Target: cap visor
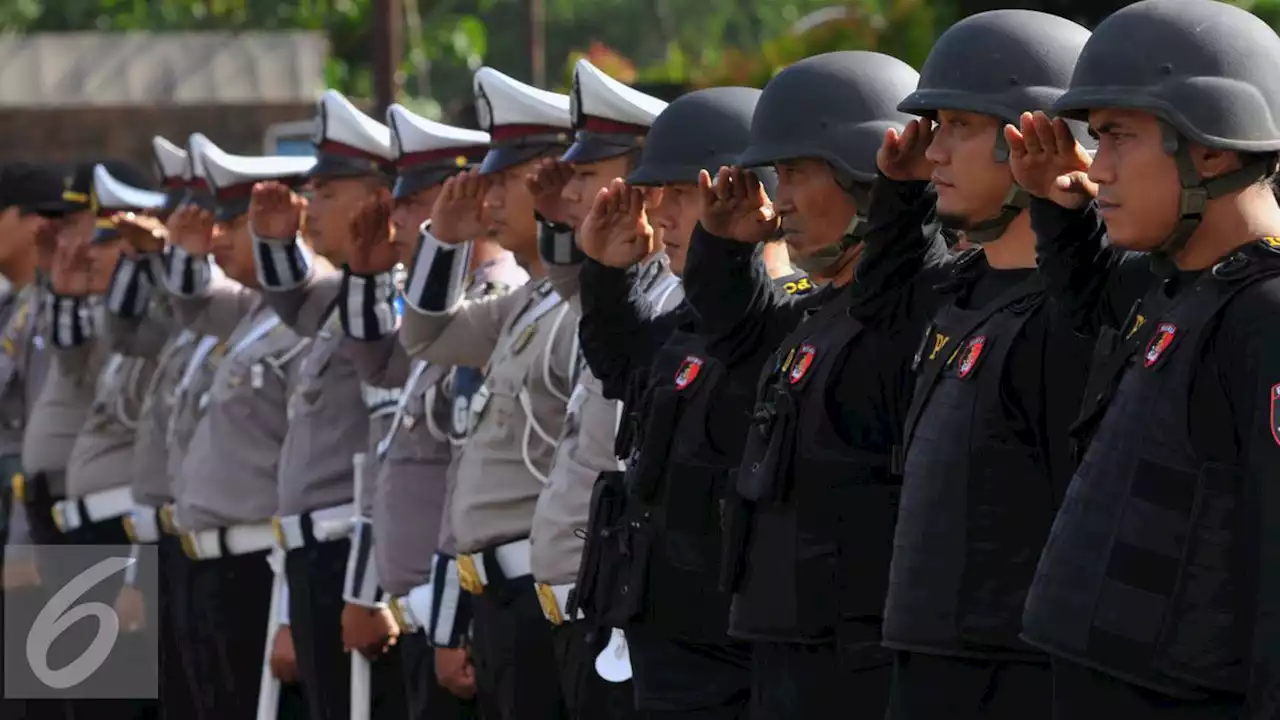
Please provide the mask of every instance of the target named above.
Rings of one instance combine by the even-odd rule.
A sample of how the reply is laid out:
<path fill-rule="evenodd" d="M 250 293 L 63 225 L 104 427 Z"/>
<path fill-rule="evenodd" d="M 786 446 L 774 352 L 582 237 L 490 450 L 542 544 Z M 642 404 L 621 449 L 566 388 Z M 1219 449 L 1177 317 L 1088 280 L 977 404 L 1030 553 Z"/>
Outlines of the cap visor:
<path fill-rule="evenodd" d="M 489 150 L 480 166 L 479 175 L 495 174 L 542 156 L 550 155 L 558 152 L 561 146 L 543 143 L 524 145 L 514 145 L 495 147 Z"/>
<path fill-rule="evenodd" d="M 375 175 L 385 175 L 384 166 L 369 158 L 345 156 L 328 153 L 320 153 L 315 164 L 306 175 L 311 178 L 342 178 Z"/>
<path fill-rule="evenodd" d="M 578 138 L 561 157 L 560 161 L 568 163 L 583 164 L 597 162 L 625 155 L 638 149 L 637 145 L 633 143 L 617 143 L 606 140 L 598 136 L 591 136 L 583 137 L 581 133 Z"/>
<path fill-rule="evenodd" d="M 471 166 L 467 166 L 460 168 L 452 165 L 448 167 L 423 167 L 403 172 L 397 177 L 392 192 L 393 198 L 398 200 L 407 198 L 417 192 L 437 186 L 445 182 L 448 178 L 461 172 Z"/>

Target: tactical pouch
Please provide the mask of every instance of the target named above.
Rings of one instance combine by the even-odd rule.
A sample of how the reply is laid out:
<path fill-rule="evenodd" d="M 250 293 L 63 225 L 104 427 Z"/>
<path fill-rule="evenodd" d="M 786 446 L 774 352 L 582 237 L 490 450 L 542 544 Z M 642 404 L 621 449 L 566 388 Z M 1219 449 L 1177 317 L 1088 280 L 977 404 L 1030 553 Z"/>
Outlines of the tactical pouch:
<path fill-rule="evenodd" d="M 1117 353 L 1121 350 L 1122 340 L 1120 331 L 1109 326 L 1101 330 L 1094 347 L 1079 416 L 1069 429 L 1073 453 L 1077 462 L 1081 459 L 1114 390 L 1114 386 L 1124 365 L 1114 369 Z"/>
<path fill-rule="evenodd" d="M 590 503 L 586 537 L 572 604 L 578 606 L 566 609 L 571 613 L 581 610 L 588 619 L 601 618 L 607 610 L 611 597 L 610 589 L 617 584 L 617 577 L 620 571 L 619 564 L 625 557 L 622 551 L 626 489 L 622 472 L 611 471 L 600 473 L 594 486 Z"/>
<path fill-rule="evenodd" d="M 655 392 L 649 405 L 642 436 L 644 450 L 639 454 L 628 475 L 628 483 L 634 496 L 648 504 L 653 501 L 655 492 L 665 472 L 673 440 L 678 411 L 680 406 L 680 396 L 673 392 Z"/>
<path fill-rule="evenodd" d="M 795 421 L 794 402 L 789 393 L 775 386 L 768 389 L 764 400 L 757 405 L 755 423 L 749 428 L 743 458 L 738 477 L 737 486 L 738 493 L 745 499 L 762 503 L 772 502 L 780 499 L 784 488 L 784 473 L 790 460 L 794 443 L 793 425 Z"/>
<path fill-rule="evenodd" d="M 654 536 L 653 530 L 646 513 L 631 518 L 626 524 L 616 546 L 619 554 L 615 562 L 616 572 L 613 577 L 613 583 L 609 588 L 611 599 L 602 617 L 607 626 L 625 629 L 643 611 L 645 598 L 647 594 L 648 576 Z"/>

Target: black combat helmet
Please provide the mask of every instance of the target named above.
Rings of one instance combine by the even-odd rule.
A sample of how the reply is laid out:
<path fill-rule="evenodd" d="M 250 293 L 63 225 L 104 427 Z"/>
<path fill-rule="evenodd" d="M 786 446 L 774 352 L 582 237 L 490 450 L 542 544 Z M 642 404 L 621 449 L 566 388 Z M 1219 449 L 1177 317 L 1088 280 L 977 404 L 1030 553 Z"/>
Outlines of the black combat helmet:
<path fill-rule="evenodd" d="M 759 89 L 741 87 L 717 87 L 696 91 L 678 98 L 659 114 L 648 133 L 638 164 L 628 177 L 627 182 L 633 185 L 655 185 L 697 182 L 700 171 L 705 170 L 713 174 L 721 167 L 735 164 L 750 140 L 752 117 L 761 94 Z"/>
<path fill-rule="evenodd" d="M 1207 200 L 1244 188 L 1273 174 L 1280 145 L 1280 76 L 1274 67 L 1280 60 L 1280 38 L 1266 23 L 1243 9 L 1211 0 L 1144 0 L 1117 11 L 1099 24 L 1080 55 L 1068 91 L 1052 106 L 1055 112 L 1067 118 L 1087 119 L 1089 109 L 1129 109 L 1152 114 L 1163 123 L 1165 150 L 1176 158 L 1182 188 L 1179 225 L 1159 251 L 1168 258 L 1178 252 L 1196 229 Z M 1243 167 L 1206 181 L 1195 169 L 1189 153 L 1188 139 L 1212 148 L 1250 153 Z"/>
<path fill-rule="evenodd" d="M 820 159 L 830 164 L 840 185 L 857 200 L 858 213 L 840 241 L 820 250 L 808 258 L 797 258 L 794 263 L 809 272 L 824 270 L 862 238 L 870 185 L 878 175 L 876 156 L 888 128 L 903 129 L 912 118 L 896 109 L 900 100 L 915 89 L 920 75 L 905 62 L 884 54 L 864 51 L 843 51 L 824 54 L 804 59 L 784 69 L 766 84 L 753 115 L 749 145 L 737 161 L 741 167 L 759 167 L 789 160 Z"/>
<path fill-rule="evenodd" d="M 898 107 L 902 111 L 934 119 L 939 110 L 966 111 L 993 116 L 1016 126 L 1023 112 L 1048 111 L 1068 87 L 1074 66 L 1091 33 L 1085 28 L 1069 20 L 1046 13 L 1017 9 L 1002 9 L 975 14 L 953 25 L 938 38 L 922 69 L 918 86 Z M 1026 193 L 1014 185 L 997 216 L 971 223 L 965 230 L 968 241 L 979 243 L 995 240 L 1030 202 Z M 1009 150 L 1002 126 L 996 130 L 996 162 L 1008 162 Z M 1085 124 L 1072 121 L 1072 132 L 1081 143 L 1092 146 Z"/>

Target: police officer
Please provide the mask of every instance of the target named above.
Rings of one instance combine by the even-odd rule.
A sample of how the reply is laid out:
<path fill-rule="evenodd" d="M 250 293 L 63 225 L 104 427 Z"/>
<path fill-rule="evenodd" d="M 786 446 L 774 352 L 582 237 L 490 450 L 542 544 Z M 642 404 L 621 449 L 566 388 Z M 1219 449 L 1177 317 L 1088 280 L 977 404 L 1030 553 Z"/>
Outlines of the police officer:
<path fill-rule="evenodd" d="M 751 119 L 760 90 L 728 87 L 697 91 L 676 100 L 659 115 L 647 137 L 640 160 L 625 182 L 616 181 L 596 203 L 579 233 L 584 251 L 592 258 L 583 265 L 581 339 L 585 357 L 600 378 L 607 396 L 626 399 L 619 454 L 633 458 L 628 474 L 625 525 L 634 528 L 629 563 L 646 569 L 644 577 L 629 577 L 627 559 L 609 552 L 617 543 L 599 542 L 604 506 L 597 507 L 582 573 L 594 575 L 594 596 L 577 598 L 588 610 L 612 616 L 625 627 L 639 710 L 649 718 L 746 718 L 750 691 L 750 644 L 727 637 L 729 594 L 719 591 L 720 516 L 731 473 L 738 465 L 761 366 L 771 347 L 756 346 L 736 354 L 730 364 L 720 364 L 707 350 L 715 339 L 700 333 L 698 319 L 687 304 L 649 320 L 653 307 L 635 289 L 642 271 L 636 263 L 660 240 L 675 274 L 683 274 L 687 247 L 699 214 L 698 171 L 734 162 L 748 143 Z M 807 292 L 813 286 L 790 266 L 783 242 L 767 242 L 762 254 L 768 273 L 785 292 Z M 661 188 L 661 199 L 649 208 L 643 203 L 647 187 Z M 637 224 L 657 231 L 637 237 Z M 624 587 L 625 595 L 608 597 Z"/>
<path fill-rule="evenodd" d="M 398 651 L 390 647 L 396 628 L 387 607 L 375 598 L 344 602 L 344 583 L 350 546 L 351 521 L 359 514 L 353 503 L 353 457 L 368 448 L 369 417 L 359 375 L 349 357 L 341 349 L 344 339 L 334 307 L 343 274 L 313 260 L 299 233 L 303 226 L 303 202 L 281 184 L 255 187 L 250 214 L 259 278 L 267 299 L 286 323 L 314 340 L 305 353 L 296 393 L 290 399 L 290 424 L 280 462 L 280 538 L 287 551 L 292 627 L 310 712 L 319 719 L 348 715 L 351 702 L 351 666 L 341 649 L 345 627 L 349 636 L 353 625 L 361 626 L 359 650 L 371 656 L 373 716 L 402 717 L 405 713 Z M 329 89 L 317 105 L 317 162 L 311 171 L 310 202 L 305 205 L 305 234 L 319 255 L 335 265 L 344 265 L 350 240 L 350 220 L 363 203 L 389 183 L 388 169 L 394 158 L 389 128 L 358 111 L 343 95 Z"/>
<path fill-rule="evenodd" d="M 41 593 L 39 573 L 25 506 L 26 486 L 21 460 L 24 429 L 32 414 L 49 367 L 49 353 L 44 351 L 47 315 L 43 311 L 48 293 L 48 278 L 52 257 L 51 240 L 56 239 L 57 213 L 62 201 L 64 173 L 54 165 L 12 162 L 0 169 L 0 239 L 3 249 L 3 274 L 14 296 L 0 335 L 0 414 L 4 429 L 2 469 L 6 505 L 12 497 L 12 508 L 6 507 L 7 532 L 3 572 L 3 596 L 34 600 Z M 3 700 L 0 711 L 33 720 L 65 717 L 65 708 L 58 700 Z M 50 506 L 44 506 L 44 515 L 51 523 Z"/>
<path fill-rule="evenodd" d="M 765 370 L 735 489 L 745 503 L 732 503 L 727 563 L 734 594 L 730 634 L 753 641 L 753 715 L 774 718 L 811 717 L 852 702 L 860 716 L 883 713 L 888 691 L 890 656 L 880 645 L 880 628 L 899 482 L 894 460 L 910 391 L 911 360 L 924 325 L 922 285 L 912 282 L 920 270 L 946 257 L 945 243 L 932 225 L 921 226 L 933 203 L 923 183 L 870 190 L 877 176 L 875 158 L 887 130 L 902 128 L 909 119 L 895 108 L 917 84 L 918 74 L 899 60 L 873 52 L 839 52 L 808 58 L 785 69 L 766 85 L 753 117 L 750 144 L 737 163 L 746 168 L 773 164 L 780 180 L 773 208 L 753 174 L 722 167 L 714 184 L 707 173 L 699 175 L 704 204 L 686 272 L 686 296 L 713 334 L 734 334 L 778 349 Z M 791 302 L 775 291 L 757 256 L 758 245 L 782 232 L 794 262 L 826 287 L 808 297 Z"/>
<path fill-rule="evenodd" d="M 369 595 L 381 588 L 393 596 L 389 604 L 400 626 L 399 644 L 411 718 L 460 718 L 476 716 L 474 675 L 465 643 L 470 627 L 470 595 L 460 590 L 446 503 L 456 475 L 455 447 L 464 442 L 469 428 L 468 388 L 475 388 L 478 370 L 432 365 L 420 360 L 411 363 L 397 337 L 402 263 L 411 263 L 417 234 L 449 177 L 479 164 L 489 147 L 488 133 L 443 125 L 415 115 L 400 105 L 391 105 L 386 115 L 397 154 L 393 209 L 382 198 L 369 203 L 355 222 L 338 312 L 346 334 L 355 340 L 352 356 L 366 383 L 366 397 L 378 398 L 386 385 L 395 385 L 388 415 L 372 401 L 369 457 L 374 461 L 372 490 L 362 502 L 369 521 L 357 528 L 348 567 L 351 596 Z M 492 241 L 473 241 L 467 298 L 504 294 L 529 280 L 512 255 Z"/>
<path fill-rule="evenodd" d="M 164 251 L 164 221 L 178 206 L 194 200 L 193 172 L 189 153 L 159 136 L 153 137 L 153 151 L 166 193 L 164 210 L 153 218 L 132 214 L 118 215 L 112 220 L 138 254 L 120 259 L 108 295 L 108 330 L 114 345 L 129 344 L 131 355 L 154 360 L 156 366 L 142 398 L 132 459 L 133 507 L 124 524 L 133 544 L 155 545 L 159 556 L 160 616 L 161 707 L 167 715 L 190 717 L 195 713 L 192 687 L 200 679 L 187 676 L 180 647 L 195 641 L 181 606 L 189 606 L 190 561 L 182 551 L 174 518 L 174 467 L 170 461 L 170 430 L 186 371 L 196 355 L 216 345 L 216 338 L 202 338 L 189 329 L 179 327 L 164 293 L 163 269 L 158 262 Z M 116 604 L 122 617 L 136 599 L 124 589 Z"/>
<path fill-rule="evenodd" d="M 1052 693 L 1047 657 L 1019 640 L 1021 609 L 1034 567 L 1032 548 L 1041 546 L 1073 468 L 1066 432 L 1079 405 L 1090 349 L 1044 298 L 1044 284 L 1035 269 L 1035 239 L 1026 209 L 1029 198 L 1011 179 L 1003 127 L 1028 110 L 1045 109 L 1066 86 L 1089 31 L 1067 20 L 1031 10 L 997 10 L 968 17 L 942 34 L 923 67 L 919 86 L 898 108 L 925 117 L 908 130 L 932 138 L 915 167 L 905 162 L 882 168 L 887 176 L 908 181 L 935 179 L 940 217 L 958 227 L 972 246 L 950 270 L 946 302 L 927 329 L 918 354 L 918 381 L 905 427 L 907 452 L 883 630 L 884 644 L 896 650 L 890 718 L 1019 718 L 1047 716 Z M 931 132 L 922 130 L 925 122 L 937 124 Z"/>
<path fill-rule="evenodd" d="M 188 665 L 199 679 L 197 716 L 201 718 L 250 717 L 255 715 L 266 630 L 275 630 L 269 622 L 274 580 L 268 555 L 277 545 L 271 519 L 278 506 L 276 466 L 287 429 L 287 398 L 296 381 L 308 341 L 289 329 L 263 301 L 258 290 L 247 213 L 251 187 L 260 181 L 283 180 L 300 183 L 314 160 L 282 156 L 255 158 L 228 155 L 202 136 L 194 136 L 190 147 L 213 194 L 216 209 L 212 216 L 194 204 L 180 209 L 170 218 L 167 284 L 179 321 L 196 332 L 216 336 L 224 345 L 208 394 L 199 400 L 205 407 L 182 463 L 175 519 L 185 532 L 182 545 L 193 562 L 190 609 L 198 641 L 185 649 Z M 285 662 L 273 669 L 288 680 L 291 668 Z"/>
<path fill-rule="evenodd" d="M 617 473 L 620 467 L 615 453 L 616 429 L 621 410 L 618 401 L 605 398 L 601 383 L 581 361 L 547 482 L 539 497 L 531 532 L 532 569 L 544 615 L 552 625 L 563 690 L 571 718 L 627 718 L 635 716 L 634 691 L 626 668 L 598 670 L 597 655 L 610 662 L 618 648 L 626 650 L 622 634 L 594 618 L 580 618 L 569 601 L 582 557 L 581 531 L 587 524 L 591 488 L 601 473 Z M 597 194 L 615 177 L 625 176 L 634 165 L 650 125 L 667 104 L 612 79 L 583 58 L 576 64 L 571 99 L 576 141 L 557 162 L 545 161 L 529 181 L 541 222 L 540 252 L 559 294 L 577 305 L 578 276 L 583 258 L 573 235 L 588 215 Z M 667 270 L 665 259 L 654 249 L 637 289 L 659 307 L 682 300 L 678 279 Z"/>
<path fill-rule="evenodd" d="M 523 181 L 540 158 L 561 153 L 570 136 L 569 98 L 527 86 L 490 68 L 480 68 L 474 77 L 480 123 L 490 134 L 493 144 L 480 169 L 450 177 L 437 201 L 407 282 L 400 340 L 413 357 L 445 365 L 487 367 L 487 377 L 471 403 L 472 436 L 463 448 L 450 512 L 457 539 L 459 577 L 465 589 L 473 594 L 475 660 L 482 715 L 499 719 L 563 717 L 565 713 L 549 626 L 544 620 L 532 583 L 528 539 L 537 498 L 545 483 L 570 392 L 577 317 L 547 281 L 539 256 L 532 197 Z M 501 297 L 470 301 L 462 300 L 469 240 L 486 234 L 514 254 L 537 280 Z M 448 278 L 447 282 L 429 282 L 429 278 Z"/>
<path fill-rule="evenodd" d="M 1274 616 L 1277 565 L 1273 562 L 1280 508 L 1271 489 L 1280 457 L 1277 423 L 1280 336 L 1275 328 L 1280 212 L 1271 188 L 1280 148 L 1280 80 L 1265 69 L 1280 56 L 1280 37 L 1257 17 L 1230 5 L 1202 0 L 1148 0 L 1127 6 L 1100 23 L 1082 51 L 1068 88 L 1051 109 L 1065 119 L 1086 119 L 1099 140 L 1095 159 L 1073 142 L 1065 122 L 1039 113 L 1008 129 L 1015 178 L 1031 195 L 1045 278 L 1082 328 L 1102 328 L 1077 436 L 1084 454 L 1050 533 L 1026 601 L 1022 636 L 1053 656 L 1055 720 L 1114 714 L 1137 718 L 1271 718 L 1280 712 L 1280 677 L 1275 656 L 1280 640 Z M 1095 229 L 1100 215 L 1109 242 Z"/>

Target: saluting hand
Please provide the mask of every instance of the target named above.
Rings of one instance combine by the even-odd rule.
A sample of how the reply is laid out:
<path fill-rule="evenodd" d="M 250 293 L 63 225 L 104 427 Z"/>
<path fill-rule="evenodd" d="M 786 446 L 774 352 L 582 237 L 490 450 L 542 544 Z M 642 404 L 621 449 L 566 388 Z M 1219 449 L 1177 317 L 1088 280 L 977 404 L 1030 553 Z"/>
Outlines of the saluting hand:
<path fill-rule="evenodd" d="M 297 660 L 290 625 L 281 625 L 277 630 L 272 646 L 269 661 L 269 665 L 272 675 L 284 683 L 294 683 L 298 680 Z"/>
<path fill-rule="evenodd" d="M 655 233 L 648 220 L 645 207 L 646 189 L 628 186 L 622 179 L 614 179 L 609 187 L 600 190 L 578 233 L 578 239 L 583 252 L 601 264 L 617 268 L 627 268 L 640 262 L 653 251 Z"/>
<path fill-rule="evenodd" d="M 748 244 L 760 244 L 774 239 L 778 234 L 779 221 L 765 190 L 754 173 L 734 167 L 720 167 L 714 183 L 706 170 L 700 171 L 699 184 L 701 199 L 700 222 L 705 229 L 714 235 Z"/>
<path fill-rule="evenodd" d="M 116 213 L 111 220 L 131 250 L 137 253 L 147 254 L 162 252 L 168 237 L 168 230 L 162 221 L 152 216 L 136 214 L 132 212 Z"/>
<path fill-rule="evenodd" d="M 532 196 L 535 211 L 548 221 L 561 224 L 567 224 L 569 219 L 562 196 L 563 190 L 573 176 L 573 171 L 570 165 L 551 158 L 547 158 L 540 161 L 533 171 L 526 176 L 525 185 Z"/>
<path fill-rule="evenodd" d="M 443 188 L 436 200 L 431 213 L 431 234 L 443 243 L 453 245 L 480 237 L 486 228 L 483 202 L 488 180 L 480 176 L 475 168 L 453 175 L 444 183 Z"/>
<path fill-rule="evenodd" d="M 288 186 L 276 181 L 268 181 L 254 184 L 248 214 L 250 229 L 256 237 L 266 240 L 292 241 L 299 231 L 306 204 L 305 200 L 293 192 Z"/>
<path fill-rule="evenodd" d="M 1019 129 L 1007 124 L 1003 129 L 1010 148 L 1010 168 L 1016 183 L 1031 195 L 1048 200 L 1068 209 L 1079 209 L 1097 196 L 1098 186 L 1088 178 L 1088 172 L 1093 160 L 1072 135 L 1065 121 L 1060 118 L 1049 119 L 1042 111 L 1022 113 Z"/>
<path fill-rule="evenodd" d="M 347 254 L 347 264 L 352 273 L 358 275 L 374 275 L 391 270 L 399 259 L 399 249 L 391 234 L 390 219 L 393 207 L 392 195 L 384 188 L 380 188 L 374 197 L 365 201 L 356 212 L 351 220 L 349 246 Z"/>
<path fill-rule="evenodd" d="M 87 244 L 60 241 L 55 252 L 50 279 L 54 292 L 64 296 L 81 297 L 91 294 L 92 278 L 92 265 Z"/>
<path fill-rule="evenodd" d="M 212 214 L 193 204 L 188 204 L 176 210 L 170 217 L 166 225 L 170 242 L 192 255 L 199 256 L 210 254 L 212 245 L 214 220 Z"/>
<path fill-rule="evenodd" d="M 887 131 L 876 158 L 878 167 L 885 176 L 892 180 L 902 182 L 930 180 L 933 170 L 933 163 L 926 158 L 925 153 L 933 140 L 934 130 L 932 121 L 925 118 L 918 118 L 909 122 L 901 133 L 892 128 Z"/>

